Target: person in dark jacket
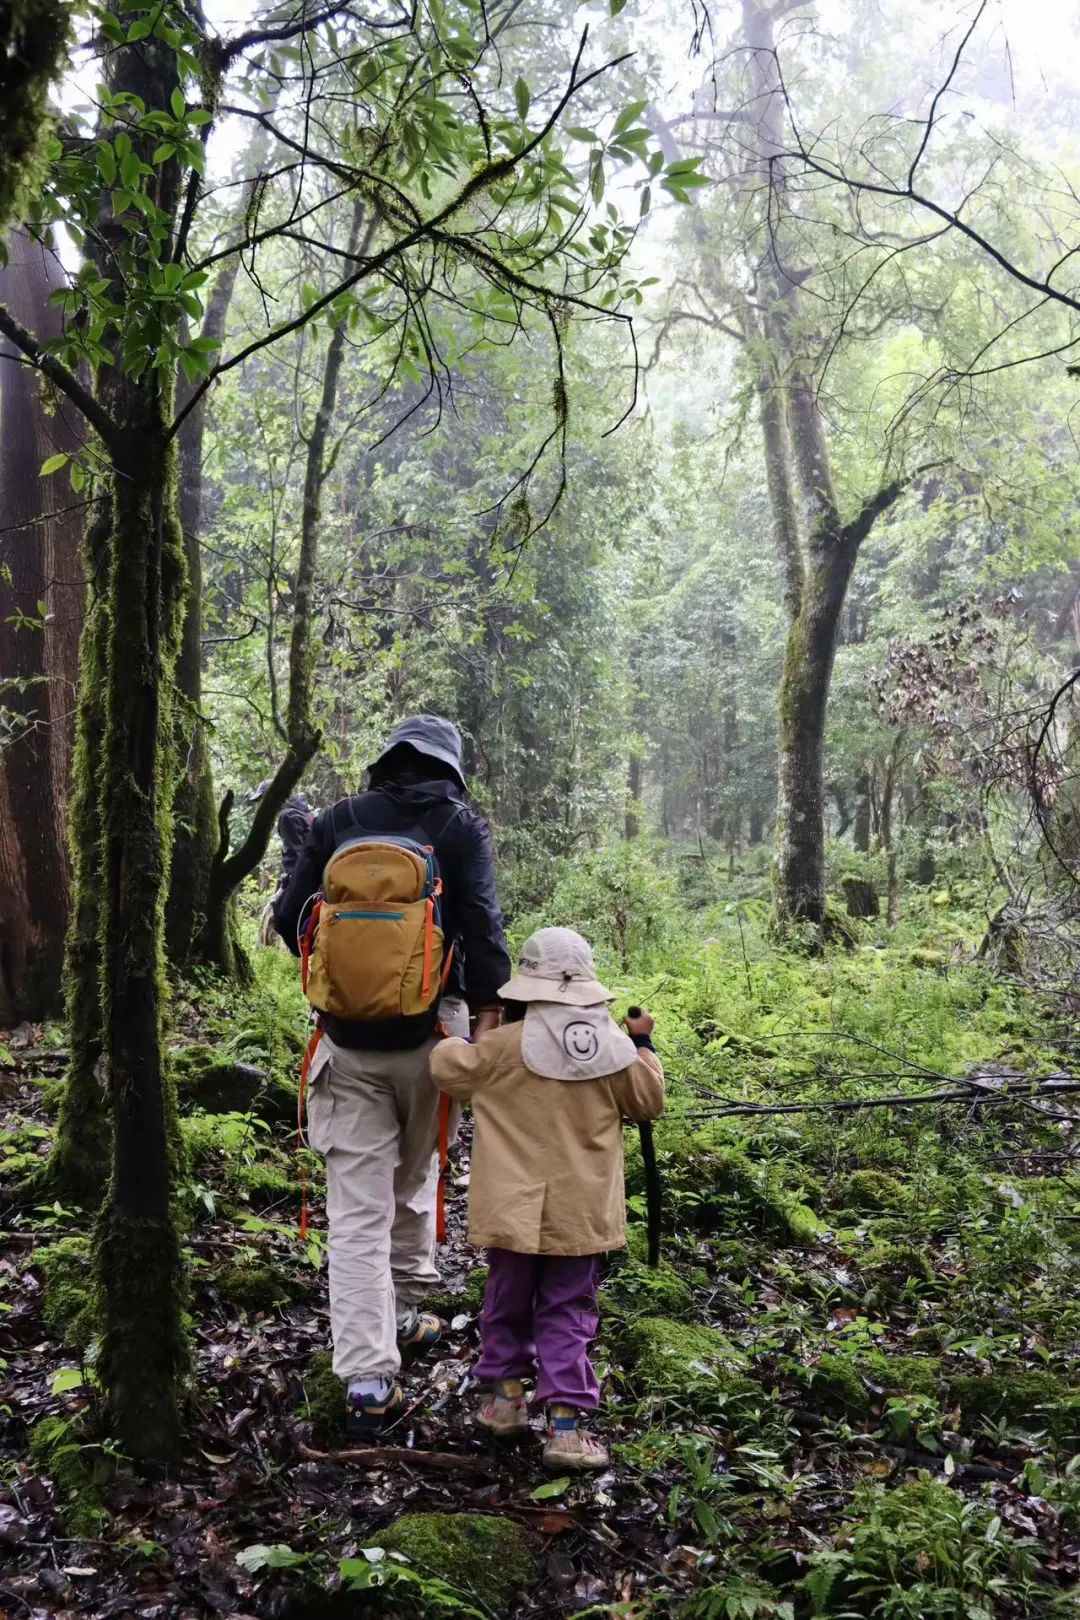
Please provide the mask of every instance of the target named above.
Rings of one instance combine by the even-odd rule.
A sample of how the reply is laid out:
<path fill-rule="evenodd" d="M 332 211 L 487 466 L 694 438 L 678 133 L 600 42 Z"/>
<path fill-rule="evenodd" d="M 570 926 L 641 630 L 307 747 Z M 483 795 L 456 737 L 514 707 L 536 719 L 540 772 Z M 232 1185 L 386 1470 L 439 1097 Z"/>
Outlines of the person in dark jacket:
<path fill-rule="evenodd" d="M 299 955 L 298 932 L 310 899 L 320 891 L 325 866 L 341 843 L 356 836 L 385 834 L 412 837 L 433 845 L 443 884 L 442 920 L 445 938 L 455 946 L 451 975 L 441 1000 L 431 1013 L 366 1024 L 320 1014 L 324 1033 L 309 1072 L 308 1141 L 326 1159 L 330 1299 L 335 1372 L 348 1384 L 348 1428 L 353 1435 L 373 1436 L 399 1416 L 404 1401 L 396 1378 L 403 1351 L 425 1350 L 439 1341 L 443 1324 L 417 1309 L 439 1280 L 434 1264 L 438 1093 L 428 1073 L 437 1022 L 450 1034 L 482 1034 L 500 1022 L 498 989 L 507 980 L 510 965 L 497 898 L 490 830 L 467 802 L 459 733 L 449 721 L 422 714 L 400 724 L 369 772 L 368 791 L 347 797 L 315 817 L 275 912 L 275 927 L 290 948 Z"/>
<path fill-rule="evenodd" d="M 314 810 L 302 796 L 296 795 L 286 801 L 276 823 L 276 831 L 281 844 L 281 863 L 276 891 L 263 910 L 259 927 L 259 944 L 267 948 L 273 944 L 276 931 L 274 924 L 274 910 L 283 894 L 314 819 Z M 247 798 L 247 804 L 256 804 L 265 794 L 272 783 L 266 778 Z"/>

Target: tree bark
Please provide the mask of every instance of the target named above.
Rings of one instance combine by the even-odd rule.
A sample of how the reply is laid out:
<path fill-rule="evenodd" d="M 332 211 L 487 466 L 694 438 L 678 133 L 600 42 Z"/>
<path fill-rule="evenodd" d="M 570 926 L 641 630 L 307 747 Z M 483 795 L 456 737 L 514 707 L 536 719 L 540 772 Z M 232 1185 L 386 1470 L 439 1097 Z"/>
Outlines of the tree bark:
<path fill-rule="evenodd" d="M 640 755 L 636 752 L 632 752 L 628 762 L 627 795 L 624 835 L 627 841 L 631 841 L 639 835 L 640 827 L 642 773 L 642 763 Z"/>
<path fill-rule="evenodd" d="M 204 517 L 203 463 L 205 446 L 206 398 L 202 395 L 184 419 L 179 436 L 179 507 L 186 563 L 183 624 L 176 670 L 177 707 L 175 743 L 178 763 L 170 885 L 166 913 L 166 950 L 173 967 L 188 967 L 201 960 L 219 967 L 243 962 L 237 951 L 233 913 L 228 905 L 221 924 L 226 934 L 205 956 L 208 940 L 206 926 L 212 873 L 219 840 L 218 813 L 202 703 L 202 548 Z M 223 341 L 240 264 L 239 255 L 227 259 L 210 293 L 199 336 Z M 265 167 L 269 143 L 266 133 L 260 129 L 253 138 L 247 161 L 252 180 L 243 188 L 238 220 L 247 217 L 258 176 Z M 176 405 L 181 411 L 194 394 L 194 385 L 180 377 Z"/>
<path fill-rule="evenodd" d="M 781 209 L 761 231 L 766 246 L 755 268 L 768 360 L 757 376 L 769 494 L 790 622 L 779 695 L 779 754 L 773 924 L 782 932 L 803 921 L 820 930 L 826 918 L 824 743 L 828 697 L 845 598 L 860 547 L 878 515 L 894 502 L 904 486 L 899 480 L 881 487 L 850 524 L 843 524 L 831 470 L 827 438 L 806 353 L 797 276 L 787 264 Z M 774 21 L 783 9 L 742 0 L 742 24 L 748 64 L 747 118 L 755 148 L 751 162 L 764 197 L 783 199 L 784 175 L 776 160 L 783 149 L 783 92 L 776 55 Z"/>
<path fill-rule="evenodd" d="M 879 831 L 880 842 L 886 864 L 887 908 L 887 922 L 889 927 L 895 927 L 899 919 L 900 907 L 900 885 L 897 856 L 893 828 L 893 814 L 900 773 L 903 742 L 903 732 L 895 738 L 886 765 L 881 801 Z"/>
<path fill-rule="evenodd" d="M 39 470 L 49 455 L 76 452 L 82 441 L 69 404 L 47 412 L 38 375 L 5 343 L 0 346 L 0 427 L 4 446 L 0 470 L 0 504 L 5 530 L 2 555 L 10 572 L 0 622 L 0 701 L 10 738 L 0 745 L 0 1025 L 51 1016 L 61 1011 L 64 943 L 70 909 L 70 873 L 66 821 L 83 588 L 80 571 L 81 508 L 64 471 L 41 479 Z M 8 264 L 0 269 L 0 300 L 20 323 L 46 338 L 59 337 L 62 320 L 47 298 L 64 281 L 54 260 L 20 231 L 10 239 Z"/>
<path fill-rule="evenodd" d="M 864 769 L 858 776 L 855 786 L 856 802 L 854 821 L 853 842 L 855 850 L 864 853 L 869 852 L 871 844 L 871 790 L 869 776 Z"/>
<path fill-rule="evenodd" d="M 179 968 L 192 965 L 194 947 L 206 918 L 211 871 L 217 846 L 217 808 L 202 705 L 202 544 L 205 396 L 201 397 L 184 420 L 179 437 L 179 509 L 186 565 L 183 624 L 176 668 L 177 707 L 174 740 L 178 764 L 170 883 L 166 914 L 166 946 L 170 962 Z M 238 257 L 228 261 L 213 289 L 199 335 L 222 339 L 239 265 Z M 177 405 L 182 408 L 193 392 L 192 384 L 180 384 Z"/>

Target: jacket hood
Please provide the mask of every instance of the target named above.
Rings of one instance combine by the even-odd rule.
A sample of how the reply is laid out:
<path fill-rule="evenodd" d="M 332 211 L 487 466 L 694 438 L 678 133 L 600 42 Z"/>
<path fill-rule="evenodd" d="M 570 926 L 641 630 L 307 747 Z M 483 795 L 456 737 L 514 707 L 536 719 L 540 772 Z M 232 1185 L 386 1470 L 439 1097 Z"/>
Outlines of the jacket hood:
<path fill-rule="evenodd" d="M 407 812 L 416 812 L 428 809 L 441 803 L 466 804 L 465 794 L 460 784 L 453 780 L 447 778 L 409 784 L 381 784 L 370 791 L 381 793 L 392 800 L 395 805 Z"/>

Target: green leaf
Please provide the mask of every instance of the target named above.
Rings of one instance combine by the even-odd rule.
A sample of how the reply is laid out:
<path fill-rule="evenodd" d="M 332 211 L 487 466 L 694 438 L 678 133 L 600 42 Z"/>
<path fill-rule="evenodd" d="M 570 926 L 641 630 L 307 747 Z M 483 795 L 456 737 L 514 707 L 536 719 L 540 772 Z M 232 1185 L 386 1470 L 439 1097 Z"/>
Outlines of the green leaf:
<path fill-rule="evenodd" d="M 570 138 L 574 140 L 591 144 L 599 144 L 599 138 L 592 132 L 580 126 L 567 127 L 566 133 Z"/>
<path fill-rule="evenodd" d="M 530 1494 L 530 1499 L 534 1501 L 545 1501 L 557 1498 L 565 1494 L 572 1482 L 570 1476 L 565 1476 L 547 1482 L 535 1488 Z"/>
<path fill-rule="evenodd" d="M 152 24 L 150 18 L 142 18 L 135 21 L 127 31 L 127 44 L 132 44 L 150 36 Z"/>
<path fill-rule="evenodd" d="M 45 477 L 61 469 L 67 464 L 70 456 L 66 453 L 56 453 L 45 460 L 41 467 L 39 476 Z"/>
<path fill-rule="evenodd" d="M 116 176 L 116 155 L 110 142 L 100 141 L 97 146 L 97 163 L 98 171 L 106 186 L 112 187 Z"/>
<path fill-rule="evenodd" d="M 186 101 L 183 91 L 178 87 L 172 91 L 170 99 L 171 110 L 176 118 L 180 119 L 184 117 L 186 109 Z"/>
<path fill-rule="evenodd" d="M 621 111 L 616 119 L 613 129 L 613 135 L 617 137 L 625 133 L 635 122 L 648 105 L 647 100 L 640 100 L 629 104 Z"/>
<path fill-rule="evenodd" d="M 516 80 L 514 88 L 515 102 L 519 117 L 523 122 L 526 118 L 531 102 L 531 96 L 529 88 L 524 79 L 520 77 Z"/>
<path fill-rule="evenodd" d="M 645 186 L 642 191 L 640 202 L 640 213 L 639 217 L 643 218 L 649 213 L 651 206 L 651 186 Z"/>
<path fill-rule="evenodd" d="M 255 1573 L 263 1569 L 286 1569 L 296 1567 L 311 1561 L 311 1555 L 297 1552 L 286 1544 L 256 1544 L 241 1551 L 235 1555 L 235 1563 L 248 1573 Z"/>
<path fill-rule="evenodd" d="M 609 13 L 611 17 L 617 16 L 625 7 L 627 0 L 609 0 Z"/>
<path fill-rule="evenodd" d="M 170 142 L 164 142 L 157 147 L 153 153 L 152 162 L 155 166 L 170 159 L 175 155 L 176 149 L 175 145 Z"/>
<path fill-rule="evenodd" d="M 85 1382 L 83 1372 L 77 1367 L 64 1367 L 57 1370 L 53 1375 L 50 1381 L 50 1390 L 53 1395 L 60 1395 L 82 1387 Z"/>

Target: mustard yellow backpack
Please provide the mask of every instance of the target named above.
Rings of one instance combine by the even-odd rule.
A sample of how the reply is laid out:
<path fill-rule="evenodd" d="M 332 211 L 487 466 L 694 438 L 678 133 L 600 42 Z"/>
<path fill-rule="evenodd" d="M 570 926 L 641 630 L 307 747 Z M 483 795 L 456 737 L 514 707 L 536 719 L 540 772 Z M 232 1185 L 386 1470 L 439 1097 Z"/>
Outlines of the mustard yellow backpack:
<path fill-rule="evenodd" d="M 374 834 L 353 837 L 340 844 L 325 866 L 322 891 L 301 934 L 302 975 L 306 997 L 317 1010 L 345 1020 L 364 1022 L 420 1015 L 430 1011 L 440 994 L 445 969 L 449 965 L 442 926 L 442 882 L 433 846 L 403 836 Z"/>

